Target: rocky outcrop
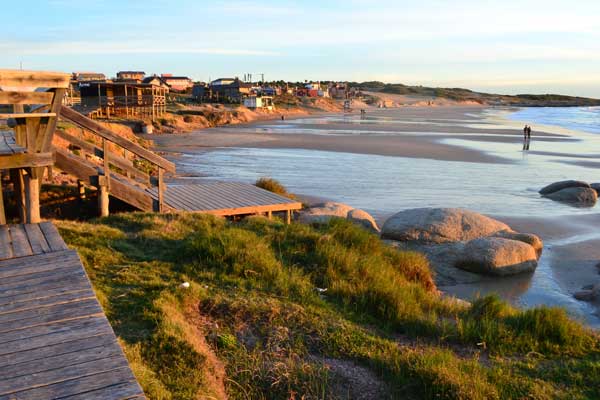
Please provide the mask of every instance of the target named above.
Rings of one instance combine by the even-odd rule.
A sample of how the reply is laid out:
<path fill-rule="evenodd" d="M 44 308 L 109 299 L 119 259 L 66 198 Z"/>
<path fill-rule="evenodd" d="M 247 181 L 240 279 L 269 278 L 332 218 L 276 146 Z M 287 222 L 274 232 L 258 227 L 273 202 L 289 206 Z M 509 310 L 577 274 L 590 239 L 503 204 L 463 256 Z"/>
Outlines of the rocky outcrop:
<path fill-rule="evenodd" d="M 579 207 L 591 207 L 595 205 L 598 199 L 598 189 L 600 185 L 596 184 L 596 189 L 586 182 L 573 180 L 567 180 L 554 183 L 543 188 L 538 192 L 543 196 L 555 201 L 557 201 L 573 205 Z"/>
<path fill-rule="evenodd" d="M 591 187 L 589 183 L 583 181 L 573 180 L 564 180 L 566 181 L 561 181 L 553 183 L 543 188 L 539 192 L 540 194 L 545 195 L 549 194 L 568 188 L 580 187 L 587 188 Z"/>
<path fill-rule="evenodd" d="M 466 241 L 499 233 L 503 231 L 512 231 L 508 225 L 483 215 L 471 211 L 455 208 L 420 208 L 400 212 L 389 218 L 382 227 L 382 238 L 401 241 L 414 241 L 426 243 L 441 243 Z"/>
<path fill-rule="evenodd" d="M 328 223 L 331 218 L 339 218 L 346 219 L 374 232 L 379 232 L 379 228 L 373 217 L 368 213 L 362 210 L 354 208 L 346 204 L 333 202 L 327 202 L 315 205 L 307 209 L 303 210 L 299 213 L 298 222 L 309 224 L 318 223 Z"/>
<path fill-rule="evenodd" d="M 452 208 L 421 208 L 399 212 L 386 221 L 382 228 L 382 238 L 392 241 L 401 242 L 403 247 L 425 253 L 438 275 L 438 283 L 441 275 L 442 284 L 463 283 L 471 283 L 477 281 L 477 276 L 484 275 L 502 276 L 533 271 L 537 266 L 537 261 L 543 249 L 543 242 L 537 235 L 515 232 L 508 225 L 486 216 L 468 210 Z"/>
<path fill-rule="evenodd" d="M 500 237 L 487 237 L 473 240 L 467 243 L 464 247 L 463 251 L 455 265 L 457 267 L 475 273 L 482 274 L 503 276 L 534 271 L 537 266 L 537 254 L 534 248 L 530 245 L 524 242 Z"/>
<path fill-rule="evenodd" d="M 546 195 L 544 196 L 552 200 L 571 204 L 580 207 L 591 207 L 595 205 L 598 199 L 598 195 L 595 189 L 583 187 L 572 187 L 570 188 L 566 188 Z"/>

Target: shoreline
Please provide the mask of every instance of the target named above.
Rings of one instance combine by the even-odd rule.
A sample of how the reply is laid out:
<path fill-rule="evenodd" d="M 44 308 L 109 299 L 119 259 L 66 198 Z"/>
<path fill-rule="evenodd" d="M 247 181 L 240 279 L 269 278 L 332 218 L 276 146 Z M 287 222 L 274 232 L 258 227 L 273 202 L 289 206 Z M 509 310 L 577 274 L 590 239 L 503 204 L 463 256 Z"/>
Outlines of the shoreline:
<path fill-rule="evenodd" d="M 439 160 L 449 162 L 471 162 L 479 164 L 514 164 L 514 160 L 487 153 L 480 148 L 448 144 L 443 141 L 458 139 L 474 142 L 491 142 L 515 144 L 515 152 L 522 142 L 522 135 L 516 127 L 521 122 L 508 120 L 506 125 L 515 127 L 499 129 L 494 125 L 506 117 L 496 113 L 491 119 L 488 108 L 458 107 L 412 108 L 404 107 L 389 113 L 402 116 L 409 127 L 419 126 L 422 132 L 407 132 L 400 128 L 398 134 L 390 134 L 400 125 L 393 121 L 387 126 L 370 129 L 378 132 L 358 135 L 335 133 L 358 125 L 363 128 L 370 123 L 356 120 L 356 116 L 327 113 L 300 117 L 283 123 L 276 121 L 265 121 L 207 129 L 185 134 L 151 136 L 158 150 L 175 155 L 181 153 L 201 154 L 212 149 L 234 148 L 280 149 L 298 149 L 388 156 L 412 159 L 416 158 Z M 478 292 L 499 291 L 512 302 L 526 306 L 544 304 L 548 301 L 552 304 L 565 306 L 579 318 L 585 318 L 590 325 L 600 328 L 600 306 L 576 301 L 571 295 L 599 277 L 593 259 L 600 260 L 600 234 L 593 233 L 593 227 L 600 223 L 600 216 L 591 215 L 540 217 L 519 217 L 503 215 L 495 218 L 505 222 L 518 231 L 536 233 L 545 241 L 545 247 L 536 278 L 525 276 L 505 280 L 501 283 L 493 282 L 440 287 L 445 293 L 468 299 Z M 571 142 L 576 140 L 563 128 L 537 131 L 534 140 L 540 142 Z M 299 129 L 324 128 L 323 119 L 329 134 L 297 133 Z M 302 192 L 302 198 L 319 202 L 327 199 L 314 193 Z M 372 213 L 379 222 L 392 214 L 381 211 Z M 444 130 L 444 126 L 463 133 L 449 133 L 439 134 L 431 131 Z M 387 117 L 387 111 L 371 111 L 367 113 Z M 419 118 L 427 118 L 428 123 L 413 124 Z M 530 154 L 544 154 L 543 149 Z M 344 202 L 344 198 L 331 200 Z M 573 162 L 582 162 L 573 157 Z"/>

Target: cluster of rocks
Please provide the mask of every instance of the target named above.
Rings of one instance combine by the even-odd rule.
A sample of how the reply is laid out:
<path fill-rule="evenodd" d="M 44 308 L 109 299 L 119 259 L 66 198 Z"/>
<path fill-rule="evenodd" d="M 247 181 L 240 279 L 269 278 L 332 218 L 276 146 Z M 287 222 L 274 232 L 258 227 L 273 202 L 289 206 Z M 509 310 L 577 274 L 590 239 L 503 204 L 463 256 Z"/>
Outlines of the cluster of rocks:
<path fill-rule="evenodd" d="M 478 274 L 501 276 L 534 271 L 543 248 L 543 242 L 537 235 L 516 232 L 507 225 L 499 221 L 471 211 L 453 208 L 421 208 L 399 212 L 387 220 L 382 228 L 381 238 L 405 243 L 409 248 L 420 251 L 426 254 L 438 272 L 444 275 L 457 275 L 449 268 L 457 268 Z"/>
<path fill-rule="evenodd" d="M 315 205 L 301 212 L 298 219 L 305 224 L 326 223 L 333 218 L 344 218 L 374 232 L 380 232 L 383 239 L 396 246 L 400 245 L 426 254 L 439 276 L 446 277 L 453 283 L 463 283 L 479 280 L 474 276 L 485 275 L 503 276 L 534 271 L 543 247 L 542 241 L 537 235 L 516 232 L 504 223 L 471 211 L 452 208 L 421 208 L 399 212 L 387 220 L 380 231 L 374 218 L 366 212 L 341 203 L 328 202 Z"/>
<path fill-rule="evenodd" d="M 591 302 L 592 301 L 600 301 L 600 283 L 583 287 L 581 291 L 574 293 L 574 297 L 579 300 Z"/>
<path fill-rule="evenodd" d="M 600 189 L 600 183 L 594 183 L 590 184 L 586 182 L 575 180 L 567 180 L 553 183 L 543 188 L 538 192 L 543 196 L 552 200 L 570 204 L 579 207 L 593 207 L 597 202 Z"/>

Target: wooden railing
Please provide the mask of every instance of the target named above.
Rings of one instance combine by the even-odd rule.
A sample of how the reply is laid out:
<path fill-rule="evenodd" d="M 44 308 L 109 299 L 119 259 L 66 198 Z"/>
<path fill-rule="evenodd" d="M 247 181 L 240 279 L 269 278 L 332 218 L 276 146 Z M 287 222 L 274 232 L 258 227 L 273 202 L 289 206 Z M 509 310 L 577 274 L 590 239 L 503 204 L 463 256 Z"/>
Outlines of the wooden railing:
<path fill-rule="evenodd" d="M 143 189 L 157 186 L 158 200 L 152 207 L 153 211 L 164 212 L 164 172 L 175 172 L 175 165 L 162 157 L 123 137 L 116 134 L 98 123 L 67 107 L 63 106 L 60 113 L 60 118 L 74 124 L 92 134 L 92 141 L 77 137 L 58 129 L 56 135 L 70 144 L 71 153 L 69 156 L 71 161 L 65 160 L 63 167 L 69 169 L 71 173 L 99 189 L 99 204 L 101 215 L 108 215 L 108 197 L 109 193 L 141 209 L 148 209 L 149 196 Z M 66 156 L 61 149 L 57 149 L 57 158 Z M 85 163 L 76 165 L 73 155 Z M 95 170 L 98 172 L 95 177 L 89 175 Z"/>

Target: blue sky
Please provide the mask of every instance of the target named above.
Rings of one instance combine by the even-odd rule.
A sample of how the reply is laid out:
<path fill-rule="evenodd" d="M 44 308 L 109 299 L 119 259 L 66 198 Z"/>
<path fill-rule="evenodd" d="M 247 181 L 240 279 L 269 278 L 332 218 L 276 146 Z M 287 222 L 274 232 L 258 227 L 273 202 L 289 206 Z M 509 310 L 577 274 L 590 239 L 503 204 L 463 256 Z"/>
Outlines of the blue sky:
<path fill-rule="evenodd" d="M 460 87 L 504 93 L 556 93 L 600 97 L 600 0 L 503 0 L 410 0 L 281 1 L 103 0 L 29 0 L 4 4 L 0 32 L 1 68 L 18 68 L 22 61 L 24 68 L 65 71 L 98 71 L 113 76 L 117 70 L 140 69 L 150 73 L 184 74 L 199 80 L 228 76 L 265 73 L 265 79 L 308 80 L 377 80 L 415 84 Z"/>

